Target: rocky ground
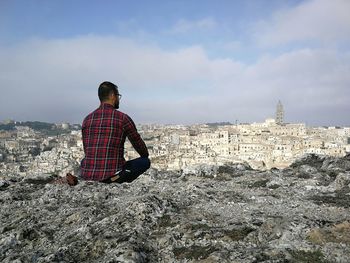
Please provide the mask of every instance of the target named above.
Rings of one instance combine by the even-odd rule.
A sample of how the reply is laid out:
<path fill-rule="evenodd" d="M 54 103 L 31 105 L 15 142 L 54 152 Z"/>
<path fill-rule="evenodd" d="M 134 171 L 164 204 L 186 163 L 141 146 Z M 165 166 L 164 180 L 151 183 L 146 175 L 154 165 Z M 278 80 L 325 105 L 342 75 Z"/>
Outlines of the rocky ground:
<path fill-rule="evenodd" d="M 255 171 L 243 164 L 219 167 L 203 166 L 193 171 L 163 172 L 152 170 L 132 184 L 112 185 L 81 181 L 75 186 L 48 184 L 50 177 L 45 175 L 22 178 L 7 178 L 0 180 L 0 262 L 204 262 L 350 262 L 350 156 L 338 159 L 327 157 L 307 156 L 284 170 Z"/>

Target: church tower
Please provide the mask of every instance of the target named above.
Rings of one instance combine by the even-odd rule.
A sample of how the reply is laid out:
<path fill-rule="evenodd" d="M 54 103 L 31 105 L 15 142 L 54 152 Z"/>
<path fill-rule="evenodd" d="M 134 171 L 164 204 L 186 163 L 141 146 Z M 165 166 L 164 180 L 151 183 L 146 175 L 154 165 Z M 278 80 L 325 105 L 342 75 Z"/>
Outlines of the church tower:
<path fill-rule="evenodd" d="M 284 120 L 283 121 L 284 117 L 284 113 L 283 106 L 281 102 L 282 101 L 278 101 L 278 103 L 276 109 L 276 118 L 275 116 L 276 123 L 280 125 L 283 124 Z"/>

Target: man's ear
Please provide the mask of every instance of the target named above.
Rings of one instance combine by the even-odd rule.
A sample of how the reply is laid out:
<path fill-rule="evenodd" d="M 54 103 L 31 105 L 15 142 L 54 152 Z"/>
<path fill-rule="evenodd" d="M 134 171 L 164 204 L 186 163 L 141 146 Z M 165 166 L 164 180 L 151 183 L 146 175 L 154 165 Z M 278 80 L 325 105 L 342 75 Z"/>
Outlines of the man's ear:
<path fill-rule="evenodd" d="M 112 91 L 109 95 L 109 99 L 112 100 L 113 98 L 114 97 L 115 97 L 114 91 L 113 93 Z"/>

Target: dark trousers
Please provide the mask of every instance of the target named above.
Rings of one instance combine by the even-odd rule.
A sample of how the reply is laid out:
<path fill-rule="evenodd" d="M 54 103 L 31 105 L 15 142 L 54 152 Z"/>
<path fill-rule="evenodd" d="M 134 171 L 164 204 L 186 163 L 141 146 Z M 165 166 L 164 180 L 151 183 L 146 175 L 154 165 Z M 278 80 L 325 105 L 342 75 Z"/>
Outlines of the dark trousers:
<path fill-rule="evenodd" d="M 146 171 L 146 170 L 150 168 L 150 162 L 149 158 L 145 157 L 139 157 L 141 158 L 134 159 L 126 162 L 124 167 L 122 171 L 120 173 L 113 177 L 107 179 L 101 182 L 108 183 L 118 183 L 131 182 L 133 181 Z"/>

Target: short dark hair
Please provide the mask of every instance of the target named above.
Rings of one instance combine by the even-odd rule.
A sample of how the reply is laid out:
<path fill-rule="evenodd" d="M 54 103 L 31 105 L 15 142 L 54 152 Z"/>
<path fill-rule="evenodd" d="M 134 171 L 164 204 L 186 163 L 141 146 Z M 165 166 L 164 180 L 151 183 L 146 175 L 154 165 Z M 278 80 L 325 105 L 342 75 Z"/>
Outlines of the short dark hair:
<path fill-rule="evenodd" d="M 111 93 L 114 92 L 112 93 L 118 94 L 118 89 L 117 85 L 113 84 L 114 83 L 107 81 L 105 81 L 101 83 L 98 90 L 98 96 L 101 102 L 106 101 Z"/>

